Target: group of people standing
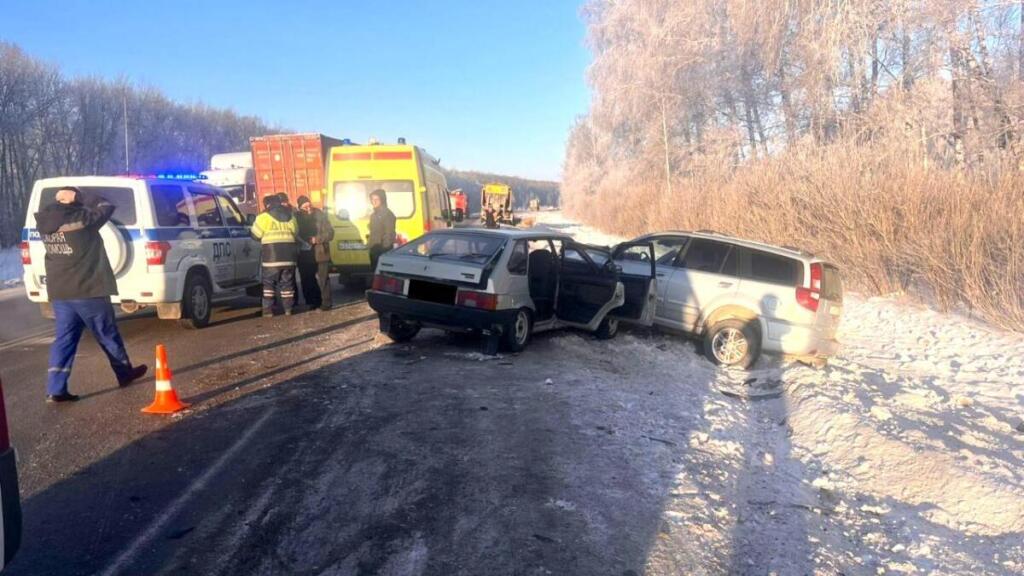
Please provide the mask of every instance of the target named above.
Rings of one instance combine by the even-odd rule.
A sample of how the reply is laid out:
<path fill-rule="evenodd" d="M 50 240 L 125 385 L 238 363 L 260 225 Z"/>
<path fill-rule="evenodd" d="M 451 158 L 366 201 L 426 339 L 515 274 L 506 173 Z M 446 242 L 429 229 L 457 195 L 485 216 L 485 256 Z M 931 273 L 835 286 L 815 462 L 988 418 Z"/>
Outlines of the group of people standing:
<path fill-rule="evenodd" d="M 115 206 L 99 195 L 84 192 L 74 187 L 63 187 L 56 192 L 55 200 L 34 215 L 46 251 L 45 260 L 49 297 L 56 320 L 56 335 L 50 350 L 47 383 L 47 402 L 73 402 L 80 398 L 68 390 L 68 382 L 80 339 L 85 329 L 91 331 L 107 357 L 119 385 L 125 386 L 146 375 L 148 367 L 131 363 L 118 328 L 110 297 L 118 293 L 116 280 L 107 256 L 99 230 L 113 215 Z M 313 206 L 308 197 L 300 196 L 296 202 L 298 210 L 293 210 L 287 195 L 278 194 L 264 198 L 264 208 L 251 227 L 251 235 L 261 243 L 262 283 L 262 315 L 272 317 L 275 298 L 280 296 L 286 315 L 291 315 L 296 302 L 295 271 L 298 267 L 306 306 L 324 311 L 332 309 L 332 297 L 329 282 L 330 244 L 334 237 L 334 230 L 324 212 Z M 393 247 L 396 238 L 394 214 L 388 209 L 385 190 L 375 190 L 370 196 L 373 211 L 369 225 L 368 245 L 371 263 L 375 269 L 377 257 Z"/>
<path fill-rule="evenodd" d="M 332 306 L 331 291 L 329 283 L 330 243 L 334 237 L 334 230 L 323 211 L 313 206 L 308 196 L 300 196 L 296 202 L 298 210 L 293 210 L 287 195 L 282 193 L 266 197 L 264 201 L 264 210 L 256 219 L 251 228 L 251 235 L 261 242 L 262 288 L 262 316 L 267 317 L 273 316 L 273 307 L 276 297 L 280 296 L 285 315 L 291 315 L 297 300 L 295 275 L 297 267 L 302 288 L 303 298 L 307 307 L 323 311 L 330 310 Z"/>
<path fill-rule="evenodd" d="M 332 296 L 329 282 L 330 244 L 334 237 L 334 230 L 325 213 L 314 206 L 307 196 L 300 196 L 296 202 L 298 211 L 292 209 L 288 195 L 281 193 L 264 198 L 264 210 L 256 219 L 251 228 L 252 236 L 261 242 L 262 282 L 262 316 L 273 317 L 273 305 L 279 295 L 286 315 L 291 315 L 296 302 L 295 271 L 297 267 L 302 289 L 302 295 L 307 307 L 323 311 L 330 310 L 332 306 Z M 375 269 L 378 257 L 393 247 L 396 238 L 394 214 L 388 209 L 385 190 L 375 190 L 369 195 L 373 211 L 369 223 L 368 247 L 371 263 L 371 268 Z"/>

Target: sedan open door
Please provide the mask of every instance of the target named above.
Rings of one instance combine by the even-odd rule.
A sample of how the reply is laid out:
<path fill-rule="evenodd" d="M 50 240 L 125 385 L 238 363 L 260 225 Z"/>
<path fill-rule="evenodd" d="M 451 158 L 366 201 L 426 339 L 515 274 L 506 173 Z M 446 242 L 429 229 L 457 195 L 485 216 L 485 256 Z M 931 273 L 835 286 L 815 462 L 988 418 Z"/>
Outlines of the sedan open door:
<path fill-rule="evenodd" d="M 653 267 L 647 271 L 631 270 L 626 274 L 612 258 L 612 250 L 571 242 L 566 242 L 563 247 L 560 269 L 556 315 L 563 323 L 594 331 L 606 317 L 627 322 L 648 325 L 652 323 L 656 294 Z M 637 246 L 648 247 L 653 255 L 653 247 L 641 243 Z"/>

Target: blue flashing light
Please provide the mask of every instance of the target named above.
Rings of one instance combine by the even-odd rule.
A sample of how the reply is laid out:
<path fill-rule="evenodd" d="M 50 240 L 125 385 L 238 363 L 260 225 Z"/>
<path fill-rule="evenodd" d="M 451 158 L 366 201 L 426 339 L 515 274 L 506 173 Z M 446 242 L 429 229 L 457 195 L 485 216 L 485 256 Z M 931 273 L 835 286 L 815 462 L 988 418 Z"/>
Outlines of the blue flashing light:
<path fill-rule="evenodd" d="M 161 173 L 154 176 L 159 179 L 176 180 L 183 180 L 190 181 L 203 180 L 208 179 L 206 175 L 194 173 Z"/>

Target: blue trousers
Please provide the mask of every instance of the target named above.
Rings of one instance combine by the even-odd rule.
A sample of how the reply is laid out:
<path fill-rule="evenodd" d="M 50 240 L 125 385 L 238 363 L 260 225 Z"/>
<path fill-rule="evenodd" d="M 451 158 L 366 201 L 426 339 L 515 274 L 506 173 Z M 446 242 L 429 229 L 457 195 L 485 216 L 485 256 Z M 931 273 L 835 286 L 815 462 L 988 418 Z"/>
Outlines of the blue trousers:
<path fill-rule="evenodd" d="M 58 300 L 52 302 L 56 325 L 56 337 L 51 347 L 47 383 L 47 394 L 58 395 L 68 392 L 68 381 L 81 336 L 85 328 L 89 328 L 97 342 L 105 352 L 112 368 L 119 380 L 129 378 L 132 367 L 122 339 L 117 328 L 113 306 L 107 297 L 73 300 Z"/>

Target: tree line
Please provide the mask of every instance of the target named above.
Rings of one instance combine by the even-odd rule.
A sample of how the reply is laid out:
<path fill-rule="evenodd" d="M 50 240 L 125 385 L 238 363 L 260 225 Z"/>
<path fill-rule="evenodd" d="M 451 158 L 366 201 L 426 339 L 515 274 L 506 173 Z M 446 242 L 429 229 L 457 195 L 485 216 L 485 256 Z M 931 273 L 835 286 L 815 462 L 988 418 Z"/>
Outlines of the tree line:
<path fill-rule="evenodd" d="M 564 205 L 583 218 L 625 233 L 659 227 L 712 228 L 761 240 L 796 244 L 822 252 L 845 265 L 846 275 L 857 288 L 877 293 L 912 291 L 950 306 L 965 304 L 1004 325 L 1024 329 L 1024 237 L 1021 165 L 1024 135 L 1024 2 L 1003 0 L 687 0 L 591 0 L 583 10 L 593 60 L 589 72 L 593 103 L 572 129 L 564 162 Z"/>
<path fill-rule="evenodd" d="M 11 245 L 19 241 L 29 194 L 35 179 L 65 175 L 106 175 L 204 169 L 214 153 L 248 148 L 248 137 L 274 131 L 259 119 L 199 104 L 186 105 L 173 102 L 156 89 L 136 86 L 124 80 L 108 81 L 95 78 L 67 78 L 55 67 L 28 55 L 15 45 L 0 42 L 0 247 Z M 127 118 L 127 150 L 125 127 Z"/>

